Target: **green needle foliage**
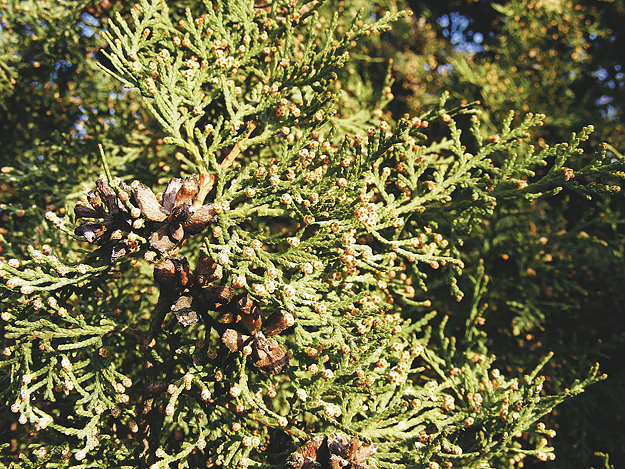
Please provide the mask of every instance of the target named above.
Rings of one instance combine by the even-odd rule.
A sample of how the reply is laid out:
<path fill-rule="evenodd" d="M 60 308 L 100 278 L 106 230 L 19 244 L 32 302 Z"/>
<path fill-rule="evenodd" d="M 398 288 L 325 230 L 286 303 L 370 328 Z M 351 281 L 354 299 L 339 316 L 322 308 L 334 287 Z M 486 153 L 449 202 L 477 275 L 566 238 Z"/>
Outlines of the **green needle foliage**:
<path fill-rule="evenodd" d="M 518 223 L 539 222 L 535 204 L 564 190 L 581 197 L 618 196 L 625 162 L 603 145 L 591 160 L 580 163 L 578 155 L 594 129 L 589 125 L 558 145 L 532 145 L 547 117 L 537 114 L 509 115 L 493 134 L 491 119 L 474 104 L 449 105 L 447 92 L 420 115 L 393 119 L 385 110 L 392 100 L 387 66 L 363 49 L 381 44 L 379 35 L 411 20 L 393 4 L 372 9 L 369 3 L 296 2 L 210 1 L 168 6 L 161 0 L 147 0 L 110 16 L 98 70 L 91 59 L 93 86 L 131 102 L 109 105 L 111 120 L 86 118 L 87 135 L 58 135 L 69 148 L 53 147 L 67 190 L 60 194 L 52 186 L 43 205 L 18 189 L 50 176 L 29 153 L 1 170 L 8 194 L 3 207 L 14 220 L 3 241 L 1 390 L 13 441 L 1 447 L 5 467 L 203 467 L 378 468 L 509 467 L 532 455 L 544 462 L 555 457 L 550 441 L 556 433 L 543 422 L 557 405 L 606 377 L 594 363 L 559 380 L 561 388 L 546 387 L 552 353 L 499 360 L 484 325 L 488 302 L 498 299 L 486 267 L 492 249 L 541 248 L 538 239 L 519 238 Z M 541 310 L 512 299 L 507 306 L 520 314 L 514 331 L 529 330 L 532 316 L 541 321 Z M 7 67 L 2 90 L 9 90 L 14 70 Z M 87 147 L 91 161 L 76 155 Z M 99 5 L 100 19 L 112 7 Z"/>

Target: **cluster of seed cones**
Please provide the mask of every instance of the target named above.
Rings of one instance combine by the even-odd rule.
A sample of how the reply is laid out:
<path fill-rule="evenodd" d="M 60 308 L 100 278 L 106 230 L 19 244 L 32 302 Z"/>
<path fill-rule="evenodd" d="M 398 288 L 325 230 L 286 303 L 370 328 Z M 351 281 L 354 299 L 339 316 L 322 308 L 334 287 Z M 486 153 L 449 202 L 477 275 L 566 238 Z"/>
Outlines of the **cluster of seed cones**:
<path fill-rule="evenodd" d="M 99 178 L 94 189 L 75 207 L 76 217 L 89 219 L 76 228 L 75 234 L 84 237 L 88 242 L 102 246 L 110 252 L 111 263 L 127 254 L 140 251 L 142 240 L 147 239 L 152 248 L 163 254 L 173 253 L 182 245 L 187 237 L 204 231 L 208 225 L 216 220 L 216 212 L 211 204 L 202 204 L 207 192 L 206 179 L 192 176 L 185 179 L 175 178 L 170 180 L 160 201 L 148 187 L 137 180 L 130 186 L 118 180 L 112 188 L 104 177 Z"/>
<path fill-rule="evenodd" d="M 373 469 L 365 463 L 377 450 L 377 445 L 373 444 L 369 445 L 361 445 L 357 437 L 350 438 L 341 433 L 336 433 L 329 435 L 320 435 L 314 438 L 290 455 L 286 463 L 287 469 Z"/>
<path fill-rule="evenodd" d="M 221 279 L 221 266 L 217 265 L 208 255 L 202 255 L 198 261 L 195 271 L 191 272 L 190 264 L 185 257 L 166 257 L 155 267 L 154 277 L 161 289 L 161 298 L 166 298 L 171 304 L 170 309 L 176 316 L 179 323 L 184 327 L 197 323 L 200 316 L 210 310 L 219 310 L 221 306 L 230 303 L 236 293 L 231 287 L 210 285 L 216 280 Z"/>
<path fill-rule="evenodd" d="M 184 327 L 194 324 L 209 311 L 224 311 L 233 318 L 232 327 L 223 332 L 222 339 L 229 350 L 252 356 L 256 365 L 264 371 L 274 374 L 279 373 L 288 362 L 286 349 L 271 337 L 294 325 L 294 316 L 289 313 L 274 313 L 264 323 L 260 309 L 247 294 L 234 302 L 235 290 L 228 286 L 216 286 L 211 283 L 222 278 L 221 267 L 205 254 L 201 256 L 193 273 L 186 258 L 174 256 L 186 239 L 205 230 L 210 223 L 216 221 L 216 211 L 211 204 L 202 204 L 211 186 L 210 180 L 193 176 L 185 179 L 174 178 L 170 180 L 165 191 L 160 199 L 145 185 L 137 180 L 130 186 L 118 180 L 112 188 L 104 177 L 99 178 L 94 189 L 75 208 L 76 216 L 87 220 L 75 229 L 75 234 L 109 251 L 111 263 L 127 254 L 138 252 L 146 239 L 151 247 L 165 256 L 155 268 L 154 276 L 161 289 L 160 301 L 166 301 L 180 324 Z"/>
<path fill-rule="evenodd" d="M 263 321 L 260 307 L 246 294 L 235 299 L 235 290 L 229 286 L 210 285 L 216 280 L 221 279 L 221 267 L 206 255 L 201 255 L 193 273 L 186 258 L 165 257 L 155 268 L 154 275 L 161 288 L 161 301 L 167 301 L 180 324 L 185 327 L 195 323 L 210 310 L 224 313 L 232 327 L 225 330 L 222 335 L 222 340 L 231 352 L 241 352 L 252 357 L 255 363 L 261 370 L 273 374 L 279 373 L 288 362 L 286 349 L 271 337 L 294 325 L 295 319 L 291 313 L 276 312 Z"/>

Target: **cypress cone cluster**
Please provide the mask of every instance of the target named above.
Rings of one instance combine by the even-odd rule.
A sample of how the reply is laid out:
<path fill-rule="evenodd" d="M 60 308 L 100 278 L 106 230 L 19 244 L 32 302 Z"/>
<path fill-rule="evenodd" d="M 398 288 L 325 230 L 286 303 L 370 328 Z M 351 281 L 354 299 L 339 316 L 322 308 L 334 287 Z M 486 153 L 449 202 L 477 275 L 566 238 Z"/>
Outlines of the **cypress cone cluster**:
<path fill-rule="evenodd" d="M 210 283 L 222 278 L 221 267 L 206 255 L 202 255 L 192 273 L 187 258 L 166 257 L 155 267 L 154 276 L 161 289 L 160 302 L 167 302 L 180 324 L 184 327 L 197 323 L 201 316 L 206 317 L 208 310 L 223 312 L 223 322 L 233 326 L 222 333 L 222 340 L 231 352 L 240 352 L 253 358 L 255 363 L 261 370 L 274 374 L 279 373 L 288 362 L 287 350 L 272 337 L 294 325 L 295 317 L 292 313 L 275 312 L 264 321 L 260 308 L 248 295 L 244 295 L 233 301 L 235 290 L 229 286 L 215 286 Z"/>
<path fill-rule="evenodd" d="M 371 469 L 371 466 L 364 463 L 377 451 L 377 444 L 365 445 L 360 445 L 359 439 L 355 437 L 350 438 L 342 433 L 334 433 L 330 435 L 321 434 L 312 439 L 290 455 L 284 466 L 289 469 L 320 469 L 329 467 L 332 469 Z"/>
<path fill-rule="evenodd" d="M 149 187 L 136 180 L 130 187 L 122 181 L 115 180 L 112 188 L 104 177 L 100 177 L 96 184 L 96 189 L 87 193 L 85 198 L 75 208 L 75 213 L 78 218 L 89 219 L 76 228 L 75 234 L 84 237 L 88 242 L 99 245 L 110 251 L 111 264 L 124 255 L 138 252 L 147 239 L 150 247 L 163 254 L 175 254 L 189 236 L 203 232 L 209 224 L 216 220 L 216 212 L 211 204 L 202 204 L 207 192 L 202 186 L 208 183 L 207 179 L 199 179 L 194 175 L 185 179 L 175 178 L 170 180 L 160 201 Z"/>

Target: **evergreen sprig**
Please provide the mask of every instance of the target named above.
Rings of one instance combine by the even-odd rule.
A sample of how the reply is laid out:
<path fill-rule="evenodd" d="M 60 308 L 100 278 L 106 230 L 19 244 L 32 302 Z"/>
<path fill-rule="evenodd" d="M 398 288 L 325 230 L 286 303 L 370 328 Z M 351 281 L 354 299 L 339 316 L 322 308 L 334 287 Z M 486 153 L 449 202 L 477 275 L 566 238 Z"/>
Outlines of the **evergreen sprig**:
<path fill-rule="evenodd" d="M 526 143 L 545 116 L 529 114 L 515 123 L 511 113 L 497 134 L 486 138 L 474 104 L 446 110 L 447 95 L 428 113 L 392 122 L 373 110 L 366 120 L 377 125 L 350 125 L 354 135 L 344 133 L 336 85 L 356 40 L 385 30 L 404 13 L 389 14 L 367 24 L 364 9 L 352 22 L 334 13 L 329 30 L 322 31 L 323 2 L 277 1 L 261 6 L 253 2 L 204 3 L 180 17 L 163 2 L 143 0 L 125 17 L 118 13 L 106 36 L 112 75 L 125 85 L 139 89 L 146 105 L 166 135 L 164 142 L 175 146 L 182 171 L 200 174 L 170 180 L 159 196 L 101 151 L 104 173 L 73 211 L 84 220 L 65 243 L 84 259 L 74 262 L 31 248 L 28 260 L 11 259 L 2 264 L 4 359 L 0 364 L 8 378 L 3 394 L 20 423 L 51 439 L 49 445 L 34 448 L 35 465 L 70 458 L 84 467 L 108 460 L 111 465 L 154 468 L 222 465 L 226 467 L 305 467 L 302 452 L 323 467 L 341 460 L 352 467 L 427 467 L 484 465 L 511 454 L 534 455 L 543 460 L 554 458 L 546 437 L 556 434 L 538 422 L 559 403 L 605 377 L 595 368 L 564 391 L 546 394 L 542 371 L 550 356 L 523 377 L 498 370 L 481 326 L 489 280 L 482 262 L 465 246 L 505 208 L 556 193 L 573 178 L 622 178 L 622 157 L 605 163 L 605 154 L 572 174 L 566 166 L 592 129 L 588 127 L 565 143 L 536 152 Z M 433 292 L 443 283 L 457 302 L 463 300 L 462 279 L 470 295 L 456 309 L 465 319 L 459 342 L 446 328 L 448 316 L 436 323 L 438 304 L 448 304 Z M 600 187 L 592 182 L 573 187 L 584 195 L 617 191 L 616 183 Z M 67 234 L 73 219 L 49 211 L 50 225 Z M 104 248 L 84 254 L 80 238 Z M 462 133 L 458 121 L 472 114 L 469 132 Z"/>

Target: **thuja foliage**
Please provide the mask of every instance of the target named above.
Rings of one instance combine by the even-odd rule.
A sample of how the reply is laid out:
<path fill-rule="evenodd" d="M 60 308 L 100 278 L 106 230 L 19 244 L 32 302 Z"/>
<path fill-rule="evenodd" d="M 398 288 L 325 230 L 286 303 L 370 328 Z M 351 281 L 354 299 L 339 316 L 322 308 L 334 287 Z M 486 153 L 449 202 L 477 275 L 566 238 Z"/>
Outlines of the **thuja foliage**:
<path fill-rule="evenodd" d="M 512 368 L 523 367 L 529 355 L 553 351 L 548 389 L 566 388 L 571 371 L 583 369 L 599 358 L 610 379 L 593 388 L 579 399 L 570 400 L 547 417 L 551 425 L 558 424 L 558 438 L 553 441 L 558 458 L 551 464 L 555 467 L 603 467 L 595 452 L 609 452 L 612 465 L 621 466 L 625 449 L 619 436 L 623 411 L 619 397 L 624 389 L 619 357 L 623 355 L 623 334 L 620 305 L 623 301 L 618 285 L 622 284 L 623 208 L 621 195 L 595 194 L 590 199 L 566 188 L 558 194 L 527 203 L 518 199 L 518 205 L 499 206 L 482 234 L 470 237 L 477 244 L 467 251 L 484 260 L 485 272 L 491 278 L 483 301 L 489 305 L 484 314 L 492 350 Z M 418 18 L 433 10 L 426 46 L 411 38 L 411 46 L 399 54 L 393 66 L 397 68 L 393 90 L 397 97 L 407 92 L 406 102 L 417 110 L 442 88 L 450 91 L 452 102 L 479 100 L 483 124 L 496 134 L 501 118 L 515 107 L 518 119 L 529 109 L 549 116 L 534 141 L 537 146 L 565 139 L 570 131 L 594 122 L 596 130 L 580 148 L 584 150 L 566 164 L 575 171 L 589 161 L 603 140 L 609 141 L 607 159 L 622 151 L 623 123 L 621 106 L 622 75 L 614 77 L 612 69 L 622 69 L 622 53 L 611 45 L 618 43 L 619 29 L 612 26 L 622 20 L 623 8 L 616 3 L 576 2 L 537 2 L 529 0 L 493 3 L 479 2 L 421 2 L 412 4 Z M 459 11 L 469 23 L 464 32 L 465 41 L 471 41 L 471 32 L 482 32 L 481 53 L 458 52 L 464 43 L 444 36 L 456 27 L 452 11 Z M 426 62 L 438 71 L 426 72 L 418 64 Z M 444 14 L 451 24 L 435 21 Z"/>
<path fill-rule="evenodd" d="M 546 120 L 544 115 L 509 116 L 495 134 L 484 130 L 475 105 L 448 108 L 446 93 L 423 114 L 392 120 L 382 112 L 392 97 L 386 86 L 376 96 L 370 83 L 350 72 L 362 59 L 357 45 L 403 21 L 408 12 L 371 10 L 364 2 L 356 17 L 321 2 L 208 2 L 181 9 L 146 0 L 109 22 L 100 70 L 141 95 L 171 153 L 166 165 L 176 176 L 158 179 L 100 148 L 101 176 L 84 182 L 83 196 L 68 195 L 64 211 L 48 211 L 41 226 L 51 243 L 26 247 L 2 263 L 3 397 L 24 432 L 18 451 L 3 447 L 3 463 L 14 466 L 147 467 L 339 467 L 368 468 L 506 467 L 532 455 L 543 461 L 556 457 L 548 440 L 556 434 L 541 421 L 556 405 L 603 378 L 596 365 L 558 392 L 545 393 L 543 369 L 551 356 L 536 357 L 531 368 L 501 369 L 482 326 L 489 280 L 479 256 L 480 242 L 501 213 L 566 189 L 582 196 L 617 194 L 624 167 L 621 157 L 606 158 L 604 147 L 583 167 L 568 167 L 593 129 L 588 126 L 556 146 L 532 146 L 532 133 Z M 452 310 L 463 326 L 448 332 L 447 317 L 436 312 Z M 464 132 L 456 122 L 470 121 Z"/>

